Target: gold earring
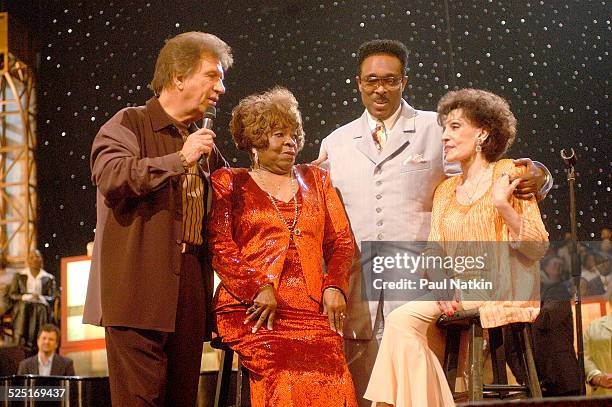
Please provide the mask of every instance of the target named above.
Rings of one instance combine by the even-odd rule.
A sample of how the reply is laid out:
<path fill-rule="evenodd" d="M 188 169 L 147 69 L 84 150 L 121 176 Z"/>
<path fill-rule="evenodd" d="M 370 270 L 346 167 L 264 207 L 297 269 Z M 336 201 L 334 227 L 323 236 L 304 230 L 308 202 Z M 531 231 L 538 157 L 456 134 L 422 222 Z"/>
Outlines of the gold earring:
<path fill-rule="evenodd" d="M 475 149 L 476 153 L 480 153 L 482 150 L 482 140 L 479 138 L 478 137 L 476 141 L 476 145 Z"/>

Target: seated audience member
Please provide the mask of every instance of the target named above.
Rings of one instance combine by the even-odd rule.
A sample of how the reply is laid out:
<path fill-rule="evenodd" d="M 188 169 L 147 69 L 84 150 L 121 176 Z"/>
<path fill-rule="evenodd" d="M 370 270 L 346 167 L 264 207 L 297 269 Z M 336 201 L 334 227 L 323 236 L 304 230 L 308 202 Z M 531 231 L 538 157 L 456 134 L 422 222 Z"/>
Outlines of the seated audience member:
<path fill-rule="evenodd" d="M 584 358 L 586 383 L 591 386 L 594 395 L 612 395 L 612 315 L 607 315 L 591 322 L 584 335 Z M 612 307 L 612 295 L 607 299 Z"/>
<path fill-rule="evenodd" d="M 535 361 L 543 395 L 547 397 L 578 395 L 580 390 L 581 384 L 579 380 L 579 368 L 574 346 L 573 318 L 569 292 L 562 280 L 562 268 L 563 260 L 555 255 L 543 259 L 541 263 L 542 272 L 541 287 L 541 306 L 539 315 L 533 323 L 532 328 Z M 518 366 L 514 366 L 509 360 L 518 360 L 516 356 L 508 358 L 513 371 L 519 382 L 524 383 L 525 379 L 524 372 L 516 370 Z"/>
<path fill-rule="evenodd" d="M 40 331 L 37 338 L 38 354 L 23 360 L 19 365 L 18 371 L 17 375 L 23 375 L 28 374 L 44 376 L 74 376 L 75 374 L 73 363 L 71 359 L 56 354 L 59 344 L 60 331 L 54 324 L 45 324 Z"/>
<path fill-rule="evenodd" d="M 540 263 L 540 282 L 542 290 L 547 288 L 556 286 L 558 283 L 563 281 L 563 273 L 564 263 L 563 259 L 553 254 L 544 257 Z M 567 291 L 567 287 L 563 289 Z"/>
<path fill-rule="evenodd" d="M 588 282 L 599 275 L 596 269 L 596 257 L 594 253 L 589 251 L 590 252 L 586 252 L 582 259 L 581 277 L 585 279 Z"/>
<path fill-rule="evenodd" d="M 612 267 L 610 258 L 597 255 L 595 258 L 595 264 L 593 268 L 597 274 L 595 277 L 588 281 L 587 286 L 587 296 L 603 296 L 607 298 L 612 292 Z"/>
<path fill-rule="evenodd" d="M 54 277 L 42 269 L 42 256 L 38 250 L 33 250 L 28 257 L 28 268 L 20 271 L 16 274 L 9 289 L 9 300 L 12 304 L 13 327 L 15 344 L 23 345 L 35 350 L 36 340 L 38 331 L 42 325 L 52 321 L 52 308 L 56 293 L 56 285 Z"/>

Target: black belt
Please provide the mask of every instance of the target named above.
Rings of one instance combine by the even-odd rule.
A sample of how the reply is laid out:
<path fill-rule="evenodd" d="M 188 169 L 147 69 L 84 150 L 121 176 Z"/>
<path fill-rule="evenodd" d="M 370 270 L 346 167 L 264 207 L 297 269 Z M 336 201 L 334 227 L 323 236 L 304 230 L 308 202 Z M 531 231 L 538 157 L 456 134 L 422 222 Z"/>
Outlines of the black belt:
<path fill-rule="evenodd" d="M 198 257 L 203 253 L 204 249 L 204 245 L 194 245 L 187 243 L 183 242 L 180 246 L 182 255 L 183 254 L 190 254 Z"/>

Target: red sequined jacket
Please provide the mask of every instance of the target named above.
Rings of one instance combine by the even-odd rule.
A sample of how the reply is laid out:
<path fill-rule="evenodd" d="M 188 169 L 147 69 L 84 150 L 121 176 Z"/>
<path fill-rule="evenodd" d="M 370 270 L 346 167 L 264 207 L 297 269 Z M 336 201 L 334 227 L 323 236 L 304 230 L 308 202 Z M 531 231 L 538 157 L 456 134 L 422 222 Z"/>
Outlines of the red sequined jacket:
<path fill-rule="evenodd" d="M 215 297 L 215 310 L 231 305 L 250 304 L 262 286 L 270 283 L 277 287 L 290 241 L 290 234 L 287 227 L 278 215 L 272 203 L 251 177 L 246 169 L 223 168 L 214 173 L 211 178 L 214 193 L 212 209 L 208 224 L 208 242 L 214 268 L 222 281 Z M 293 236 L 299 256 L 309 296 L 321 304 L 323 290 L 331 286 L 339 288 L 346 295 L 351 267 L 354 258 L 355 246 L 343 205 L 331 183 L 329 174 L 324 170 L 312 165 L 296 165 L 294 170 L 302 200 L 302 205 L 295 228 L 300 231 Z M 323 272 L 322 263 L 324 259 L 327 271 Z"/>

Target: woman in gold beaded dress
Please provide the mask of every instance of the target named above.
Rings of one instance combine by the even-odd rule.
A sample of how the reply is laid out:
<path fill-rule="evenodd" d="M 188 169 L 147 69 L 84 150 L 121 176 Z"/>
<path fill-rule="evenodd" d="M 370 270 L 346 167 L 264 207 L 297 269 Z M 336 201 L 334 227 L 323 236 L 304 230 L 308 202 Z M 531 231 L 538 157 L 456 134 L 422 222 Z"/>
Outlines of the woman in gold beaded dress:
<path fill-rule="evenodd" d="M 432 296 L 424 301 L 409 302 L 390 313 L 385 322 L 383 337 L 365 397 L 375 402 L 377 407 L 433 407 L 454 405 L 453 397 L 439 362 L 429 345 L 426 333 L 429 327 L 443 312 L 451 315 L 458 309 L 479 309 L 481 324 L 485 329 L 515 322 L 532 322 L 539 313 L 539 272 L 538 261 L 546 252 L 548 236 L 543 224 L 535 197 L 525 200 L 514 197 L 513 192 L 520 180 L 511 181 L 511 177 L 519 176 L 524 167 L 516 167 L 510 159 L 499 159 L 512 143 L 516 133 L 516 120 L 505 100 L 489 92 L 473 89 L 463 89 L 447 93 L 438 103 L 438 120 L 444 129 L 443 138 L 445 158 L 448 162 L 461 162 L 462 175 L 450 178 L 441 183 L 436 190 L 432 210 L 432 223 L 429 239 L 448 254 L 457 255 L 457 250 L 474 250 L 479 247 L 486 247 L 490 255 L 488 260 L 495 277 L 492 296 L 488 299 L 479 299 L 479 293 L 456 292 L 458 301 L 438 301 Z"/>
<path fill-rule="evenodd" d="M 230 129 L 237 147 L 250 153 L 252 170 L 224 168 L 214 173 L 211 178 L 214 194 L 211 214 L 208 224 L 208 242 L 211 250 L 213 267 L 222 281 L 215 295 L 216 328 L 223 341 L 238 353 L 244 366 L 249 370 L 252 406 L 356 406 L 353 384 L 343 354 L 341 333 L 346 305 L 345 297 L 354 251 L 354 243 L 344 209 L 326 171 L 311 165 L 294 165 L 295 157 L 305 142 L 301 118 L 294 96 L 285 88 L 276 88 L 262 94 L 248 96 L 233 110 Z M 327 273 L 321 269 L 324 258 Z"/>

